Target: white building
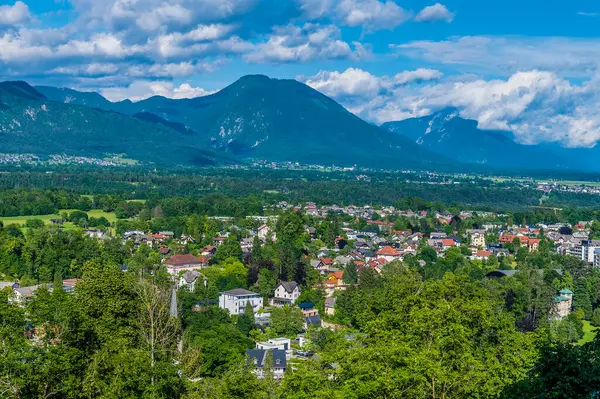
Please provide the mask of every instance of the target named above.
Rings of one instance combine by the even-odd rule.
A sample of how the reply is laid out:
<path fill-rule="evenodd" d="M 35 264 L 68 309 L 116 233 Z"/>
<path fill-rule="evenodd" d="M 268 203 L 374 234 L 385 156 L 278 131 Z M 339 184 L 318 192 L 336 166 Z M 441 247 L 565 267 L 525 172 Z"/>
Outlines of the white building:
<path fill-rule="evenodd" d="M 287 351 L 291 350 L 291 340 L 288 338 L 273 338 L 263 342 L 256 342 L 256 349 L 277 349 Z"/>
<path fill-rule="evenodd" d="M 271 229 L 267 224 L 260 226 L 257 233 L 259 238 L 264 243 L 271 234 Z M 275 240 L 275 234 L 273 234 L 271 239 Z"/>
<path fill-rule="evenodd" d="M 470 235 L 470 242 L 471 246 L 478 248 L 485 248 L 486 244 L 485 237 L 485 232 L 475 231 Z"/>
<path fill-rule="evenodd" d="M 284 350 L 274 349 L 250 349 L 245 351 L 249 360 L 254 366 L 257 377 L 261 379 L 265 378 L 266 371 L 265 369 L 267 357 L 270 351 L 272 358 L 272 369 L 271 371 L 274 379 L 280 380 L 284 377 L 287 365 L 286 353 Z"/>
<path fill-rule="evenodd" d="M 292 304 L 296 302 L 300 295 L 300 290 L 299 285 L 295 282 L 287 282 L 281 281 L 276 287 L 272 301 L 274 303 L 288 304 Z"/>
<path fill-rule="evenodd" d="M 255 313 L 263 307 L 263 297 L 259 294 L 243 289 L 236 289 L 228 291 L 221 292 L 219 298 L 219 307 L 222 309 L 228 310 L 231 315 L 239 315 L 244 313 L 247 303 L 250 303 Z"/>

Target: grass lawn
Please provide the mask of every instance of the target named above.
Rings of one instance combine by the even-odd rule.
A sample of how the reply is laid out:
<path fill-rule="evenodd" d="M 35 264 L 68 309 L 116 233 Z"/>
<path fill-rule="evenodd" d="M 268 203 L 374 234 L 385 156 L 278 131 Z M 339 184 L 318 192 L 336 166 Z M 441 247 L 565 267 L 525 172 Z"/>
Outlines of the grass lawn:
<path fill-rule="evenodd" d="M 598 327 L 595 327 L 591 326 L 590 322 L 586 320 L 583 320 L 583 328 L 584 334 L 583 338 L 578 341 L 578 345 L 582 345 L 588 342 L 591 342 L 595 337 L 597 333 Z"/>
<path fill-rule="evenodd" d="M 45 215 L 22 216 L 8 217 L 0 217 L 0 221 L 2 221 L 5 226 L 11 224 L 23 225 L 29 220 L 34 219 L 38 219 L 42 220 L 46 224 L 50 224 L 50 220 L 60 218 L 60 213 L 65 212 L 69 213 L 73 211 L 72 209 L 67 209 L 65 210 L 60 210 L 59 214 Z M 89 217 L 93 217 L 97 218 L 104 217 L 112 224 L 117 220 L 116 216 L 114 212 L 104 212 L 101 210 L 92 210 L 87 212 Z M 63 228 L 67 230 L 77 228 L 72 223 L 66 222 L 68 223 L 64 223 Z"/>

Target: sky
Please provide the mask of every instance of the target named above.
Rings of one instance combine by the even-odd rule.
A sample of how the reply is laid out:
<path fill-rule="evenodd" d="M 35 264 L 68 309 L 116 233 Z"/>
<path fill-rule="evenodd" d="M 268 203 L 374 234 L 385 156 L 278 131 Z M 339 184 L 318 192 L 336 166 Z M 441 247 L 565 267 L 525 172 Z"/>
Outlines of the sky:
<path fill-rule="evenodd" d="M 600 139 L 600 2 L 593 0 L 554 1 L 524 0 L 483 1 L 449 0 L 434 1 L 400 0 L 38 0 L 0 1 L 0 80 L 24 80 L 35 85 L 49 85 L 99 92 L 112 101 L 125 99 L 140 100 L 156 94 L 179 99 L 212 94 L 245 74 L 264 74 L 271 77 L 297 79 L 333 98 L 364 120 L 374 123 L 424 116 L 445 108 L 456 108 L 462 117 L 477 120 L 479 128 L 512 131 L 520 143 L 558 142 L 567 147 L 593 147 Z"/>

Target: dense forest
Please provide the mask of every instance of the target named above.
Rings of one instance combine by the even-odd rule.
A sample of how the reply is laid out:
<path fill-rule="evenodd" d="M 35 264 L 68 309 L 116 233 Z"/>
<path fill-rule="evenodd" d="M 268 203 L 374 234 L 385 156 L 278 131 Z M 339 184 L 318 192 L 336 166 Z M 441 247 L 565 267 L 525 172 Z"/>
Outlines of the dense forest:
<path fill-rule="evenodd" d="M 48 172 L 35 170 L 0 173 L 0 190 L 21 189 L 60 190 L 89 195 L 111 194 L 126 199 L 148 200 L 175 197 L 201 197 L 217 194 L 233 198 L 244 198 L 252 195 L 270 203 L 284 200 L 290 202 L 312 201 L 324 205 L 330 204 L 349 205 L 392 205 L 399 199 L 407 197 L 419 197 L 432 202 L 438 201 L 446 204 L 482 210 L 520 210 L 539 205 L 542 193 L 514 182 L 497 183 L 487 179 L 453 176 L 453 184 L 446 184 L 447 177 L 414 173 L 391 173 L 377 172 L 369 173 L 368 180 L 359 172 L 335 172 L 240 169 L 204 169 L 192 171 L 164 172 L 155 172 L 142 168 L 111 170 L 94 168 L 76 169 L 63 168 Z M 543 199 L 545 206 L 594 208 L 600 205 L 600 195 L 553 192 Z"/>

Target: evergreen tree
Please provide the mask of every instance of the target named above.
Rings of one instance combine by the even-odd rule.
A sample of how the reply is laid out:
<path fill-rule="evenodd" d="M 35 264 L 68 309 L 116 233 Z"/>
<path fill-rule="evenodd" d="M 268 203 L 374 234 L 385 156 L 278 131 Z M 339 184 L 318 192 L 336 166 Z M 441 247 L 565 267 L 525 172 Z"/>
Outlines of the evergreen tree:
<path fill-rule="evenodd" d="M 365 267 L 360 273 L 358 281 L 360 289 L 367 290 L 375 288 L 378 286 L 378 280 L 379 278 L 376 272 L 369 267 Z"/>
<path fill-rule="evenodd" d="M 356 265 L 352 262 L 351 262 L 344 268 L 344 272 L 343 279 L 344 283 L 350 285 L 356 284 L 358 280 L 358 273 L 356 267 Z"/>
<path fill-rule="evenodd" d="M 251 303 L 248 301 L 245 308 L 243 313 L 239 317 L 236 325 L 239 330 L 246 336 L 248 336 L 251 330 L 255 328 L 255 321 L 254 312 Z"/>
<path fill-rule="evenodd" d="M 581 277 L 576 280 L 574 287 L 573 294 L 573 307 L 575 310 L 580 309 L 584 310 L 585 318 L 589 320 L 592 316 L 592 303 L 589 290 L 587 278 Z"/>
<path fill-rule="evenodd" d="M 596 308 L 593 313 L 591 324 L 596 327 L 600 327 L 600 308 Z"/>

